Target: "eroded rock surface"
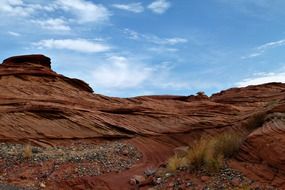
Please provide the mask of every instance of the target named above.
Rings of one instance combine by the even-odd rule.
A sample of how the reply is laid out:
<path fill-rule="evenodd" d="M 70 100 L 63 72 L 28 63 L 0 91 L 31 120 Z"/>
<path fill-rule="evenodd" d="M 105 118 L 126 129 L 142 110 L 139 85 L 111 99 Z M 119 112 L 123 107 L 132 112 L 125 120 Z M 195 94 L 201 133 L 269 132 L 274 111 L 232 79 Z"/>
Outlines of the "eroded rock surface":
<path fill-rule="evenodd" d="M 284 124 L 285 100 L 285 84 L 279 83 L 272 83 L 256 86 L 251 86 L 244 88 L 235 88 L 223 91 L 208 97 L 200 93 L 196 96 L 145 96 L 130 98 L 119 98 L 109 97 L 97 94 L 83 81 L 66 77 L 56 73 L 51 68 L 51 63 L 48 57 L 41 55 L 29 55 L 25 56 L 18 56 L 6 59 L 0 66 L 0 141 L 17 141 L 29 140 L 42 145 L 50 144 L 51 140 L 60 139 L 109 138 L 130 138 L 140 136 L 148 137 L 152 139 L 161 138 L 165 139 L 157 142 L 164 143 L 164 147 L 173 142 L 168 139 L 173 139 L 177 146 L 185 145 L 205 133 L 212 134 L 231 129 L 238 132 L 243 131 L 250 131 L 238 157 L 240 161 L 266 165 L 271 173 L 272 177 L 266 176 L 260 177 L 271 183 L 285 188 L 285 164 L 285 128 Z M 257 169 L 255 173 L 262 172 Z"/>

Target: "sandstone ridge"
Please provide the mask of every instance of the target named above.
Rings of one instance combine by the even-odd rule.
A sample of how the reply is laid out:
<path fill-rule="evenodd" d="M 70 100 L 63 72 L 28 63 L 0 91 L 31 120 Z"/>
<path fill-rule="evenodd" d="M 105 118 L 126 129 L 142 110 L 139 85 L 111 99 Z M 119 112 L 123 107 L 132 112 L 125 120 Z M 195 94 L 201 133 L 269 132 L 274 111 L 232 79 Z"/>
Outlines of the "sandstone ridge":
<path fill-rule="evenodd" d="M 219 133 L 225 130 L 232 130 L 238 132 L 245 131 L 249 132 L 237 158 L 243 162 L 256 164 L 251 170 L 247 168 L 248 175 L 252 175 L 278 187 L 285 188 L 285 156 L 285 124 L 284 120 L 285 108 L 285 83 L 272 83 L 242 88 L 234 88 L 220 92 L 209 97 L 199 94 L 195 96 L 143 96 L 131 98 L 121 98 L 109 97 L 94 93 L 91 87 L 83 81 L 66 77 L 56 73 L 51 68 L 51 62 L 49 58 L 43 55 L 27 55 L 7 58 L 0 66 L 0 141 L 8 141 L 19 142 L 28 140 L 42 145 L 51 144 L 56 140 L 66 139 L 115 139 L 119 138 L 128 139 L 148 138 L 142 142 L 136 139 L 136 144 L 140 144 L 147 155 L 151 146 L 147 142 L 169 148 L 169 144 L 182 145 L 202 135 Z M 242 165 L 238 165 L 239 169 L 243 169 Z"/>

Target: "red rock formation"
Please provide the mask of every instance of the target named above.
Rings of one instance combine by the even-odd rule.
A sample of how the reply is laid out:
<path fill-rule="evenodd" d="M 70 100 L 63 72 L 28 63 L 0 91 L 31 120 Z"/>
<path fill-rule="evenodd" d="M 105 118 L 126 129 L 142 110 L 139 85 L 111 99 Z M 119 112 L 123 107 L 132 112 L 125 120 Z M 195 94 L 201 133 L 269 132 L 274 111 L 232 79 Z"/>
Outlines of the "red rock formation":
<path fill-rule="evenodd" d="M 215 94 L 209 98 L 203 95 L 193 96 L 144 96 L 132 98 L 113 98 L 93 93 L 89 85 L 78 79 L 72 79 L 61 75 L 51 70 L 50 59 L 42 55 L 30 55 L 26 56 L 19 56 L 6 59 L 0 67 L 0 141 L 18 141 L 29 139 L 39 143 L 49 143 L 50 139 L 102 138 L 146 136 L 164 139 L 158 142 L 165 143 L 160 147 L 167 147 L 167 143 L 173 142 L 177 144 L 190 143 L 191 139 L 203 134 L 204 132 L 212 134 L 225 130 L 232 129 L 239 131 L 251 131 L 241 149 L 239 156 L 239 160 L 268 166 L 272 176 L 277 176 L 273 179 L 267 176 L 261 178 L 280 187 L 285 187 L 284 173 L 285 169 L 285 142 L 284 117 L 281 113 L 285 113 L 285 84 L 279 83 L 272 83 L 256 86 L 251 86 L 244 88 L 234 88 Z M 263 173 L 257 169 L 255 173 Z"/>
<path fill-rule="evenodd" d="M 8 64 L 12 65 L 19 64 L 29 64 L 33 63 L 39 65 L 41 65 L 50 69 L 51 69 L 51 62 L 50 58 L 43 55 L 37 54 L 33 54 L 35 55 L 28 55 L 16 56 L 8 58 L 3 61 L 3 64 L 7 65 Z"/>

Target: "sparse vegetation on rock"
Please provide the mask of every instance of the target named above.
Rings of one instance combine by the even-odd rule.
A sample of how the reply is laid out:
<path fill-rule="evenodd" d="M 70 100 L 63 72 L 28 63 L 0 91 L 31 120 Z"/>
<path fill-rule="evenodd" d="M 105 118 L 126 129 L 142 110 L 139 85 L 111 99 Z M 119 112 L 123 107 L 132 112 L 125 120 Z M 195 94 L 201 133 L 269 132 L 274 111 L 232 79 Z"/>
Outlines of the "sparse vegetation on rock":
<path fill-rule="evenodd" d="M 195 170 L 199 169 L 202 167 L 211 172 L 217 171 L 223 166 L 224 158 L 228 158 L 232 156 L 237 153 L 240 146 L 243 140 L 243 136 L 232 132 L 224 132 L 224 133 L 217 135 L 213 137 L 203 137 L 191 145 L 186 156 L 180 156 L 176 154 L 168 160 L 167 168 L 171 171 L 174 171 L 179 168 L 189 167 Z"/>
<path fill-rule="evenodd" d="M 27 159 L 31 158 L 33 154 L 31 145 L 32 144 L 28 143 L 24 145 L 23 150 L 23 157 Z"/>

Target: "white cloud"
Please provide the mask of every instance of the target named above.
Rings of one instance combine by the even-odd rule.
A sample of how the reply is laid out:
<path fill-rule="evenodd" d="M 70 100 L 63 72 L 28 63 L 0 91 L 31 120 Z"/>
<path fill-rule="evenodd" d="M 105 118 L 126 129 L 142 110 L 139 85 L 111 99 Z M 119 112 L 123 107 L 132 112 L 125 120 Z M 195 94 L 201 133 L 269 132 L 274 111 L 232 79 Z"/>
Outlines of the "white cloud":
<path fill-rule="evenodd" d="M 50 30 L 63 31 L 70 31 L 71 29 L 68 25 L 63 19 L 57 18 L 54 19 L 52 18 L 45 20 L 32 20 L 33 23 L 38 24 L 43 28 Z"/>
<path fill-rule="evenodd" d="M 152 68 L 145 65 L 141 63 L 137 62 L 137 60 L 131 59 L 121 56 L 112 56 L 107 59 L 107 63 L 101 65 L 95 68 L 93 72 L 94 85 L 102 88 L 109 89 L 125 89 L 138 87 L 150 77 L 154 71 Z"/>
<path fill-rule="evenodd" d="M 113 92 L 120 90 L 132 90 L 137 91 L 140 89 L 149 89 L 153 88 L 166 89 L 177 90 L 189 88 L 191 85 L 187 82 L 174 79 L 170 76 L 170 72 L 173 68 L 173 65 L 168 62 L 165 62 L 155 66 L 146 64 L 142 62 L 136 58 L 132 58 L 123 56 L 112 56 L 107 59 L 105 63 L 100 65 L 96 67 L 92 73 L 92 83 L 95 89 L 104 89 L 104 91 Z"/>
<path fill-rule="evenodd" d="M 169 9 L 171 5 L 170 2 L 169 2 L 166 0 L 155 0 L 155 1 L 148 5 L 148 8 L 155 13 L 159 14 L 163 14 L 165 12 Z"/>
<path fill-rule="evenodd" d="M 21 34 L 16 32 L 10 31 L 7 33 L 12 36 L 19 37 L 17 36 L 21 36 Z"/>
<path fill-rule="evenodd" d="M 57 0 L 56 3 L 59 7 L 59 8 L 64 10 L 65 11 L 69 12 L 77 17 L 77 21 L 81 23 L 94 22 L 102 22 L 108 20 L 110 15 L 111 15 L 107 8 L 102 5 L 98 4 L 98 5 L 90 1 L 80 0 Z"/>
<path fill-rule="evenodd" d="M 100 23 L 98 22 L 103 22 L 108 20 L 111 14 L 106 7 L 102 5 L 93 3 L 92 1 L 84 0 L 53 0 L 49 3 L 41 1 L 34 3 L 32 3 L 37 1 L 35 1 L 11 0 L 0 0 L 0 15 L 7 16 L 12 16 L 21 18 L 24 17 L 33 17 L 38 16 L 41 18 L 34 18 L 37 20 L 41 20 L 42 15 L 47 15 L 51 13 L 52 15 L 56 11 L 63 11 L 64 16 L 70 21 L 75 21 L 79 23 L 95 22 Z M 47 23 L 40 22 L 42 26 L 50 25 L 49 29 L 54 27 L 60 30 L 69 30 L 65 23 L 62 22 L 62 19 L 56 18 L 58 19 L 51 19 L 46 21 Z M 60 29 L 58 25 L 61 25 Z"/>
<path fill-rule="evenodd" d="M 140 2 L 136 2 L 138 3 L 122 4 L 113 4 L 112 6 L 119 9 L 128 11 L 136 13 L 140 13 L 144 11 L 144 7 L 142 6 Z"/>
<path fill-rule="evenodd" d="M 25 17 L 31 15 L 35 10 L 34 8 L 29 6 L 28 4 L 23 4 L 25 3 L 21 0 L 1 0 L 0 3 L 0 15 L 2 12 L 2 14 L 10 16 L 14 16 Z"/>
<path fill-rule="evenodd" d="M 253 77 L 245 79 L 240 82 L 236 83 L 236 85 L 240 87 L 244 87 L 250 85 L 255 85 L 267 83 L 272 82 L 281 82 L 285 83 L 285 72 L 272 72 L 270 73 L 263 73 L 255 74 Z"/>
<path fill-rule="evenodd" d="M 262 55 L 267 51 L 270 49 L 277 48 L 275 47 L 280 47 L 285 45 L 285 39 L 281 39 L 283 40 L 274 41 L 266 43 L 255 48 L 254 52 L 246 56 L 240 57 L 243 59 L 245 59 L 257 57 Z"/>
<path fill-rule="evenodd" d="M 249 54 L 250 55 L 242 56 L 241 59 L 247 59 L 257 57 L 262 55 L 264 53 L 262 52 L 256 52 Z"/>
<path fill-rule="evenodd" d="M 158 53 L 166 53 L 167 52 L 174 53 L 180 51 L 176 48 L 169 48 L 161 46 L 162 47 L 152 47 L 147 50 Z"/>
<path fill-rule="evenodd" d="M 127 28 L 122 31 L 126 34 L 129 39 L 138 40 L 140 40 L 147 41 L 147 42 L 159 45 L 175 45 L 185 43 L 186 43 L 189 41 L 185 38 L 178 37 L 168 38 L 162 38 L 155 35 L 147 34 L 141 34 L 137 32 Z"/>
<path fill-rule="evenodd" d="M 158 36 L 152 36 L 148 37 L 150 41 L 152 41 L 154 43 L 161 45 L 174 45 L 183 43 L 187 43 L 188 41 L 187 39 L 183 38 L 176 37 L 172 38 L 165 38 L 165 39 L 157 37 Z"/>
<path fill-rule="evenodd" d="M 137 32 L 127 28 L 123 30 L 123 33 L 126 34 L 129 39 L 137 40 L 141 38 L 142 37 L 140 33 Z"/>
<path fill-rule="evenodd" d="M 85 39 L 61 39 L 57 40 L 53 39 L 49 39 L 45 40 L 42 40 L 32 44 L 35 46 L 39 48 L 40 49 L 46 48 L 49 49 L 62 49 L 76 51 L 78 52 L 91 53 L 105 52 L 111 49 L 111 47 L 105 44 L 91 41 L 89 41 Z"/>
<path fill-rule="evenodd" d="M 284 46 L 285 44 L 285 39 L 281 39 L 283 40 L 274 41 L 264 44 L 258 47 L 257 46 L 257 50 L 259 50 L 264 51 L 268 49 L 277 47 L 282 46 Z"/>

